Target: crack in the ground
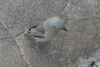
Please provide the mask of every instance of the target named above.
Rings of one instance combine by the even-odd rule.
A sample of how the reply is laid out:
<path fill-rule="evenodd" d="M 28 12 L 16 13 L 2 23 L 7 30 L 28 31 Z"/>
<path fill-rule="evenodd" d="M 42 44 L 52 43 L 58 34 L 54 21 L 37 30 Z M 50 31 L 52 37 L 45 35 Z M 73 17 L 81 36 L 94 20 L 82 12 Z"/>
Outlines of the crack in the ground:
<path fill-rule="evenodd" d="M 80 8 L 81 5 L 83 4 L 84 0 L 83 0 L 75 12 L 76 13 L 71 13 L 71 16 L 67 16 L 67 17 L 71 17 L 67 19 L 69 20 L 76 16 L 75 14 L 77 13 Z M 65 6 L 63 7 L 62 12 L 62 16 L 64 13 L 64 11 L 67 6 L 67 4 L 68 0 L 66 0 Z M 67 18 L 62 19 L 65 20 Z M 78 19 L 77 17 L 76 19 Z"/>
<path fill-rule="evenodd" d="M 27 62 L 28 65 L 29 65 L 29 67 L 33 67 L 30 65 L 29 61 L 26 59 L 23 48 L 21 46 L 19 46 L 21 44 L 17 42 L 17 40 L 15 39 L 16 42 L 19 47 L 21 51 L 21 53 L 25 61 Z M 19 45 L 18 44 L 19 44 Z"/>
<path fill-rule="evenodd" d="M 14 38 L 17 44 L 20 48 L 21 52 L 21 54 L 22 54 L 24 59 L 27 63 L 29 66 L 29 67 L 33 67 L 31 66 L 30 65 L 30 64 L 25 57 L 23 49 L 18 45 L 19 44 L 11 32 L 9 30 L 6 25 L 2 22 L 1 22 L 4 27 L 10 32 L 8 33 L 11 33 L 12 37 L 10 37 L 11 38 Z M 22 31 L 21 33 L 17 34 L 17 36 L 16 37 L 23 33 Z M 8 39 L 9 37 L 4 37 Z M 3 39 L 4 39 L 4 38 L 0 38 Z"/>
<path fill-rule="evenodd" d="M 78 13 L 77 12 L 80 8 L 81 5 L 83 4 L 84 0 L 83 0 L 76 12 L 74 13 Z"/>
<path fill-rule="evenodd" d="M 64 1 L 66 2 L 64 5 L 63 10 L 62 8 L 62 13 L 64 11 L 67 6 L 67 1 L 69 0 Z"/>
<path fill-rule="evenodd" d="M 24 31 L 20 32 L 22 33 L 18 33 L 15 37 L 14 35 L 15 38 L 24 33 Z"/>
<path fill-rule="evenodd" d="M 11 35 L 13 34 L 10 32 L 7 26 L 1 21 L 2 25 L 7 29 L 9 33 L 11 33 Z"/>
<path fill-rule="evenodd" d="M 15 38 L 15 40 L 18 46 L 20 47 L 21 53 L 25 61 L 27 62 L 27 64 L 29 65 L 29 67 L 33 67 L 30 65 L 30 62 L 26 59 L 23 48 L 21 46 L 19 46 L 20 44 L 17 42 L 16 37 L 18 37 L 19 35 L 23 34 L 25 31 L 23 31 L 15 36 L 14 38 Z M 23 16 L 18 22 L 20 22 L 24 18 L 24 16 L 26 16 L 29 11 L 27 11 L 27 9 L 26 9 L 26 12 Z M 35 3 L 35 2 L 31 5 L 31 8 L 33 4 Z M 26 20 L 25 20 L 26 21 Z M 18 45 L 19 44 L 19 45 Z"/>
<path fill-rule="evenodd" d="M 17 43 L 17 40 L 15 39 L 16 42 L 18 46 L 20 47 L 21 53 L 25 61 L 27 62 L 28 65 L 29 65 L 29 67 L 32 67 L 29 62 L 26 58 L 24 53 L 24 50 L 21 48 L 21 46 L 19 46 L 21 44 Z M 19 44 L 19 45 L 18 44 Z"/>
<path fill-rule="evenodd" d="M 27 63 L 29 65 L 29 67 L 32 67 L 27 59 L 26 58 L 24 54 L 24 51 L 21 46 L 19 46 L 20 45 L 15 38 L 17 37 L 25 32 L 23 31 L 15 36 L 14 37 L 10 30 L 8 29 L 8 27 L 4 24 L 4 22 L 1 22 L 4 27 L 8 30 L 8 32 L 12 35 L 12 37 L 5 37 L 0 39 L 1 40 L 6 38 L 14 38 L 18 46 L 20 47 L 21 53 L 24 59 Z M 21 19 L 18 21 L 18 24 L 27 14 L 29 11 L 28 12 L 26 7 L 26 13 L 23 15 L 23 17 L 21 17 Z M 31 5 L 31 8 L 33 4 L 35 3 L 35 2 Z M 18 44 L 19 44 L 19 45 Z"/>

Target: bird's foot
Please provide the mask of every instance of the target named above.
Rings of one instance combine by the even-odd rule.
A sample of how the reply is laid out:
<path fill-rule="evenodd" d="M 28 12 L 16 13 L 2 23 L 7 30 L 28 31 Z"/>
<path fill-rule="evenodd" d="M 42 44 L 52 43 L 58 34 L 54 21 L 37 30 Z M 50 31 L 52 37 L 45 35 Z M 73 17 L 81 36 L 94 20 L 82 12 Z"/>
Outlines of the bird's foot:
<path fill-rule="evenodd" d="M 39 47 L 36 47 L 39 52 L 41 52 L 45 53 L 43 49 L 39 49 Z"/>
<path fill-rule="evenodd" d="M 41 52 L 45 53 L 44 50 L 40 49 L 39 50 L 38 42 L 36 42 L 37 47 L 35 48 L 37 48 L 39 52 Z"/>

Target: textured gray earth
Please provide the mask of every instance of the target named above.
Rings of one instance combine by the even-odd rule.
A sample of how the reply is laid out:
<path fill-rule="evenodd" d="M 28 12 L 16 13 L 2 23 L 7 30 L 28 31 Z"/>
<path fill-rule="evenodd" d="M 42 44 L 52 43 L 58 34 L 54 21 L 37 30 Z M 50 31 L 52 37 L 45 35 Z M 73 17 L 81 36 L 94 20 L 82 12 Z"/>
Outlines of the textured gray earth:
<path fill-rule="evenodd" d="M 0 0 L 0 67 L 88 67 L 90 64 L 90 67 L 91 67 L 92 61 L 97 61 L 95 60 L 100 59 L 100 0 Z M 57 16 L 63 20 L 68 31 L 67 32 L 63 31 L 59 31 L 58 35 L 52 40 L 53 41 L 43 43 L 39 43 L 39 48 L 44 50 L 44 52 L 40 52 L 36 49 L 36 45 L 35 41 L 32 37 L 28 35 L 24 35 L 25 30 L 38 23 L 47 19 L 47 18 L 54 17 L 52 16 Z"/>

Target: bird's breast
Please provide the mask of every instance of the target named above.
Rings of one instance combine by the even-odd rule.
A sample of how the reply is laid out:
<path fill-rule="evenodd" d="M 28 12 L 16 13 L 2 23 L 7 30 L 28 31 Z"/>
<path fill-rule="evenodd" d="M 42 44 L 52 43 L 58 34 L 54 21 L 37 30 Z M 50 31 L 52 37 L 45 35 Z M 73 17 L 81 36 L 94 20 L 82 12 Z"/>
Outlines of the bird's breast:
<path fill-rule="evenodd" d="M 57 35 L 58 31 L 59 30 L 50 30 L 44 33 L 46 34 L 44 35 L 47 40 L 51 40 L 52 39 Z"/>
<path fill-rule="evenodd" d="M 49 19 L 47 20 L 46 20 L 43 26 L 45 30 L 45 32 L 44 36 L 46 39 L 47 40 L 51 40 L 52 39 L 57 35 L 58 31 L 55 27 L 50 24 L 50 19 Z"/>

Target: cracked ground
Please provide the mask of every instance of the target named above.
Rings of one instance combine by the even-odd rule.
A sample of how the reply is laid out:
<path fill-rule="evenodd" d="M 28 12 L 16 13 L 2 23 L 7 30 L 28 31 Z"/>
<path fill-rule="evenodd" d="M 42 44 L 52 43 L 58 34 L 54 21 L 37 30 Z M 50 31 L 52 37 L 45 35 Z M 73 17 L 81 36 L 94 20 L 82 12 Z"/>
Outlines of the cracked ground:
<path fill-rule="evenodd" d="M 0 67 L 82 67 L 82 64 L 84 64 L 83 67 L 88 67 L 88 64 L 88 63 L 92 61 L 93 60 L 88 60 L 92 58 L 92 57 L 100 59 L 98 52 L 100 52 L 100 0 L 0 0 Z M 52 16 L 57 16 L 63 20 L 68 31 L 67 32 L 63 31 L 59 31 L 58 35 L 52 40 L 53 41 L 43 43 L 39 43 L 39 47 L 42 49 L 44 49 L 45 53 L 42 53 L 40 52 L 35 48 L 36 46 L 35 40 L 30 36 L 26 35 L 24 35 L 25 30 L 38 23 L 47 19 L 47 18 L 54 17 Z M 83 61 L 87 63 L 87 64 L 81 63 Z"/>

